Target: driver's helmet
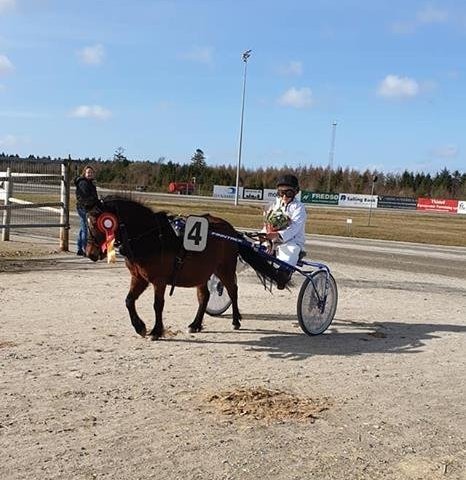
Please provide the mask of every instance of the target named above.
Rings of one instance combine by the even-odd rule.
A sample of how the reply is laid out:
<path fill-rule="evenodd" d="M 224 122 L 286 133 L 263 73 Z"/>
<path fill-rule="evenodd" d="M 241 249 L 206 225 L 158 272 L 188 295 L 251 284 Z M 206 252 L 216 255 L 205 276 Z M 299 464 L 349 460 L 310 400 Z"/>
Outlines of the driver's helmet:
<path fill-rule="evenodd" d="M 276 182 L 276 187 L 283 186 L 290 186 L 294 189 L 295 189 L 296 193 L 299 192 L 299 183 L 297 177 L 291 174 L 286 174 L 279 177 Z"/>

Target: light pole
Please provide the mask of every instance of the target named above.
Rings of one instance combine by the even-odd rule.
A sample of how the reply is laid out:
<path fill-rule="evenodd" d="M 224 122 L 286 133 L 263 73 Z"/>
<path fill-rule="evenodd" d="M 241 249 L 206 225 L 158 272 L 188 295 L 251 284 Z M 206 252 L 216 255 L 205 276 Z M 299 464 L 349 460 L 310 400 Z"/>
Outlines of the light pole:
<path fill-rule="evenodd" d="M 372 180 L 371 195 L 369 211 L 368 224 L 368 226 L 370 226 L 371 216 L 373 199 L 374 189 L 375 183 L 376 183 L 378 178 L 377 175 L 373 175 Z"/>
<path fill-rule="evenodd" d="M 242 96 L 242 102 L 240 122 L 239 142 L 238 149 L 238 156 L 236 177 L 235 200 L 235 206 L 239 205 L 238 204 L 239 188 L 239 182 L 241 162 L 242 148 L 243 124 L 244 115 L 245 95 L 246 88 L 247 68 L 247 62 L 251 54 L 252 50 L 248 50 L 242 53 L 242 59 L 244 63 L 243 85 Z"/>
<path fill-rule="evenodd" d="M 330 193 L 331 175 L 332 170 L 333 166 L 334 155 L 335 145 L 336 129 L 337 123 L 335 120 L 332 124 L 332 128 L 331 143 L 329 154 L 329 163 L 328 167 L 329 171 L 328 174 L 327 193 Z"/>

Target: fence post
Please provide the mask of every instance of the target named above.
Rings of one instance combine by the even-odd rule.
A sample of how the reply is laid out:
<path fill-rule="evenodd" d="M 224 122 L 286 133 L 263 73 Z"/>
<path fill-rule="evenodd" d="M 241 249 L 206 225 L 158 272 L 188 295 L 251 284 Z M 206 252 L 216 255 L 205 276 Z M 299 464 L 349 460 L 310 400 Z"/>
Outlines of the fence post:
<path fill-rule="evenodd" d="M 69 237 L 70 225 L 69 221 L 70 205 L 70 160 L 63 162 L 61 166 L 61 185 L 60 200 L 62 204 L 60 215 L 60 223 L 65 226 L 60 227 L 60 251 L 69 251 Z"/>
<path fill-rule="evenodd" d="M 2 241 L 9 241 L 10 237 L 10 227 L 9 229 L 11 215 L 11 211 L 9 207 L 10 203 L 10 198 L 12 195 L 12 184 L 11 169 L 12 168 L 8 167 L 6 173 L 8 179 L 4 182 L 5 196 L 4 204 L 6 208 L 3 213 L 3 224 L 4 228 L 2 230 Z"/>

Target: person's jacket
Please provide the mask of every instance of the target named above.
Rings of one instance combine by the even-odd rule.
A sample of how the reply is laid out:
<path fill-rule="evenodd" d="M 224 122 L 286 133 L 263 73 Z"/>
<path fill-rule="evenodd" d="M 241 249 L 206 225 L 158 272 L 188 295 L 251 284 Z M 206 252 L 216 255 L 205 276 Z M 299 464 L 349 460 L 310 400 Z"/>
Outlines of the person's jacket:
<path fill-rule="evenodd" d="M 88 179 L 82 176 L 75 178 L 77 208 L 83 208 L 87 210 L 91 209 L 98 201 L 98 196 L 96 187 L 93 180 Z"/>

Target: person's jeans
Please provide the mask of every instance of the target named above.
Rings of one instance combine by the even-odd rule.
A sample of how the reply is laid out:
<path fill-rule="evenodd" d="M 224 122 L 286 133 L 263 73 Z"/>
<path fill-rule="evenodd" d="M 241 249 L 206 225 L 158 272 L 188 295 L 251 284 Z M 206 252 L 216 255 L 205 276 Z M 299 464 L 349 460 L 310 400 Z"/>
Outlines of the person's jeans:
<path fill-rule="evenodd" d="M 87 222 L 86 209 L 78 207 L 77 209 L 80 219 L 80 228 L 77 239 L 77 247 L 78 251 L 82 251 L 84 252 L 86 248 L 88 235 Z"/>

